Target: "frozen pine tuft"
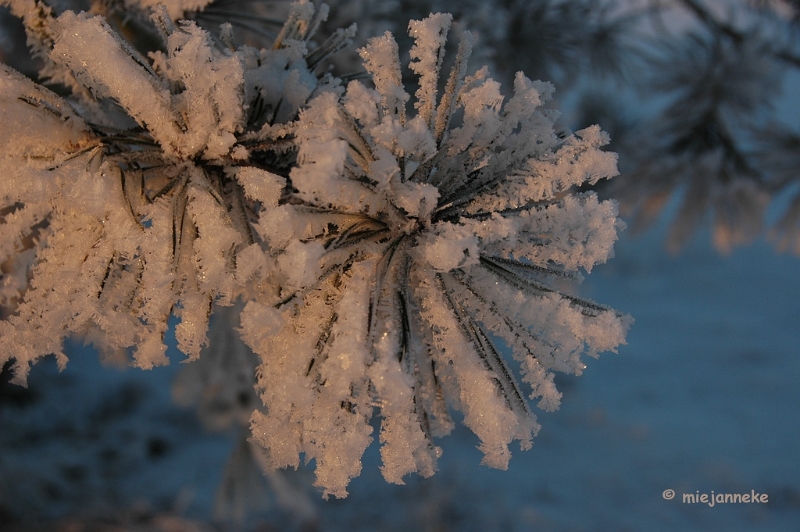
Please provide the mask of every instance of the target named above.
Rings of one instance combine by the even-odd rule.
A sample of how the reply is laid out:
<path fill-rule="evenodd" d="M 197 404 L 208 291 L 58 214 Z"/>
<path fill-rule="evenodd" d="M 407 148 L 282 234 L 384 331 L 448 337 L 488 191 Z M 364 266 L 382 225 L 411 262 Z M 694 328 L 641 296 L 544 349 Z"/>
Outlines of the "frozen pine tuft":
<path fill-rule="evenodd" d="M 450 75 L 440 73 L 450 16 L 435 15 L 411 24 L 413 69 L 420 77 L 415 99 L 401 86 L 398 50 L 391 33 L 372 39 L 360 52 L 376 88 L 352 80 L 343 95 L 328 92 L 310 101 L 297 122 L 298 163 L 288 176 L 292 197 L 273 214 L 275 223 L 258 227 L 278 267 L 260 270 L 265 285 L 278 287 L 277 298 L 261 297 L 244 310 L 241 330 L 244 340 L 261 358 L 258 385 L 266 409 L 252 416 L 253 440 L 264 447 L 274 467 L 298 466 L 302 455 L 317 462 L 317 484 L 327 494 L 344 497 L 349 480 L 360 473 L 360 457 L 373 438 L 380 439 L 384 478 L 398 484 L 409 473 L 431 476 L 442 451 L 433 439 L 452 430 L 451 409 L 461 410 L 466 425 L 478 435 L 487 466 L 507 468 L 512 440 L 528 450 L 539 426 L 527 400 L 532 396 L 545 411 L 557 408 L 561 397 L 553 384 L 553 371 L 582 372 L 581 354 L 612 350 L 623 341 L 630 319 L 599 304 L 579 298 L 561 287 L 610 257 L 620 224 L 614 203 L 599 201 L 593 193 L 572 194 L 575 187 L 616 175 L 616 156 L 598 149 L 609 140 L 596 126 L 561 139 L 554 131 L 555 114 L 542 106 L 554 92 L 550 85 L 517 75 L 514 96 L 505 104 L 498 85 L 482 70 L 470 77 L 464 76 L 472 38 L 464 34 Z M 505 359 L 503 343 L 522 369 L 522 385 Z M 372 434 L 370 419 L 378 413 L 382 419 L 379 434 Z M 446 79 L 444 93 L 437 94 L 440 78 Z M 265 336 L 262 322 L 277 329 Z"/>
<path fill-rule="evenodd" d="M 286 24 L 294 39 L 263 50 L 244 46 L 226 48 L 193 22 L 173 23 L 164 6 L 154 8 L 151 20 L 163 37 L 163 50 L 143 56 L 100 17 L 66 11 L 56 18 L 39 3 L 31 2 L 25 19 L 30 39 L 48 54 L 47 73 L 59 68 L 81 88 L 64 98 L 3 65 L 0 79 L 1 159 L 0 203 L 2 242 L 0 259 L 8 262 L 0 302 L 11 314 L 0 323 L 5 348 L 0 361 L 14 360 L 15 381 L 24 384 L 30 364 L 51 353 L 66 361 L 61 344 L 66 337 L 78 333 L 107 353 L 129 348 L 135 365 L 146 368 L 167 363 L 163 338 L 171 315 L 181 318 L 176 330 L 179 347 L 190 359 L 198 357 L 207 340 L 208 320 L 213 304 L 228 305 L 246 296 L 248 280 L 266 259 L 256 232 L 260 208 L 277 206 L 286 180 L 275 173 L 288 165 L 292 121 L 309 96 L 335 88 L 332 81 L 324 82 L 307 67 L 307 54 L 317 51 L 306 43 L 312 34 L 304 17 L 314 16 L 310 3 L 295 4 L 293 24 Z M 14 0 L 15 13 L 25 10 L 25 0 Z"/>
<path fill-rule="evenodd" d="M 152 8 L 151 29 L 163 39 L 159 50 L 141 53 L 99 16 L 65 11 L 57 17 L 36 1 L 12 0 L 12 12 L 24 18 L 31 42 L 47 57 L 45 77 L 66 81 L 72 92 L 62 97 L 5 66 L 0 76 L 0 166 L 0 260 L 4 260 L 0 364 L 12 359 L 16 383 L 24 383 L 31 364 L 52 353 L 64 365 L 63 339 L 77 333 L 107 354 L 129 353 L 133 364 L 144 369 L 167 363 L 164 335 L 174 314 L 178 347 L 192 361 L 221 334 L 208 332 L 209 317 L 216 305 L 236 310 L 241 338 L 257 356 L 256 390 L 263 404 L 249 418 L 260 461 L 269 469 L 299 465 L 301 458 L 316 461 L 317 484 L 327 496 L 345 497 L 350 480 L 360 474 L 362 453 L 376 438 L 380 443 L 384 478 L 400 485 L 408 474 L 433 475 L 442 451 L 435 439 L 452 431 L 451 411 L 459 411 L 478 438 L 486 466 L 508 468 L 512 441 L 528 450 L 539 426 L 528 399 L 546 411 L 558 408 L 560 398 L 552 372 L 582 373 L 581 357 L 615 349 L 624 339 L 631 318 L 574 294 L 582 273 L 610 258 L 620 225 L 615 204 L 576 189 L 616 175 L 616 154 L 600 150 L 609 138 L 595 126 L 568 135 L 554 132 L 556 113 L 546 107 L 554 87 L 518 74 L 509 99 L 484 68 L 468 76 L 468 62 L 475 39 L 463 32 L 453 62 L 443 60 L 452 17 L 440 13 L 409 24 L 411 65 L 418 89 L 412 97 L 404 86 L 398 45 L 390 32 L 372 39 L 359 51 L 372 83 L 338 80 L 323 68 L 327 58 L 351 41 L 355 28 L 341 29 L 316 45 L 313 36 L 328 12 L 305 0 L 292 3 L 288 19 L 268 48 L 238 45 L 229 25 L 218 36 L 179 16 L 206 5 L 201 2 L 172 2 Z M 208 367 L 227 367 L 217 349 Z M 373 434 L 372 416 L 381 416 L 379 434 Z M 251 364 L 243 354 L 230 363 Z"/>

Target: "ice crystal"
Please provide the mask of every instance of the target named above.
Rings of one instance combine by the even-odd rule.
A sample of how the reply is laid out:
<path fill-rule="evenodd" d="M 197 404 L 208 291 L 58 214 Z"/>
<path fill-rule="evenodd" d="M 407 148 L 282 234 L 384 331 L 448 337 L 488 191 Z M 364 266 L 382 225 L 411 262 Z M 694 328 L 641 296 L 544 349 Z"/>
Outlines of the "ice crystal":
<path fill-rule="evenodd" d="M 1 303 L 10 313 L 0 324 L 4 348 L 0 363 L 13 359 L 16 382 L 24 383 L 30 364 L 53 352 L 64 364 L 63 339 L 77 332 L 109 354 L 132 349 L 134 365 L 144 368 L 166 363 L 164 338 L 170 315 L 178 315 L 177 347 L 192 360 L 201 355 L 213 306 L 241 303 L 239 332 L 258 357 L 256 388 L 264 405 L 251 416 L 252 437 L 267 468 L 298 466 L 301 454 L 316 462 L 317 484 L 326 495 L 345 496 L 348 482 L 360 473 L 362 453 L 373 440 L 371 418 L 379 412 L 383 477 L 398 484 L 410 473 L 432 476 L 441 450 L 432 439 L 453 430 L 449 411 L 458 410 L 480 441 L 485 465 L 507 468 L 512 440 L 528 449 L 539 428 L 526 395 L 546 411 L 559 407 L 552 371 L 582 373 L 581 355 L 614 349 L 623 341 L 630 318 L 571 293 L 581 273 L 610 258 L 620 225 L 615 204 L 576 189 L 616 175 L 616 155 L 600 149 L 609 139 L 596 125 L 573 134 L 555 132 L 556 113 L 545 107 L 554 87 L 518 74 L 508 102 L 485 69 L 466 75 L 474 37 L 464 32 L 448 76 L 441 73 L 451 17 L 440 13 L 409 24 L 411 65 L 417 88 L 412 98 L 404 86 L 398 46 L 390 32 L 370 40 L 360 53 L 372 85 L 315 74 L 318 65 L 348 42 L 355 29 L 340 30 L 315 48 L 310 38 L 328 11 L 297 1 L 270 50 L 236 45 L 228 25 L 217 38 L 192 22 L 173 19 L 200 3 L 176 2 L 154 8 L 152 22 L 163 38 L 163 49 L 141 55 L 100 17 L 66 11 L 56 18 L 39 0 L 11 0 L 13 12 L 26 18 L 29 36 L 47 57 L 45 77 L 67 83 L 72 92 L 64 98 L 4 66 L 0 80 L 2 155 L 0 261 L 5 261 Z M 210 382 L 247 381 L 236 365 L 250 365 L 249 358 L 218 351 L 199 371 Z M 204 409 L 212 425 L 242 414 L 233 391 L 215 395 Z M 198 399 L 197 390 L 183 384 L 184 400 Z"/>

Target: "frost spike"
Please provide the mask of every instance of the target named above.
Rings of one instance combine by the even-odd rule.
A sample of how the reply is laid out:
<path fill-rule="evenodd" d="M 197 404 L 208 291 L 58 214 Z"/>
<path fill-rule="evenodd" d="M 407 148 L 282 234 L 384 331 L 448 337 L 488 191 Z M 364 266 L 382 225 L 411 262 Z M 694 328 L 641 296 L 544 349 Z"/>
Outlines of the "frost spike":
<path fill-rule="evenodd" d="M 454 111 L 458 102 L 458 96 L 463 86 L 467 70 L 468 61 L 475 43 L 475 39 L 471 32 L 465 30 L 460 37 L 458 52 L 437 111 L 434 134 L 437 147 L 441 146 L 444 135 L 448 128 Z"/>
<path fill-rule="evenodd" d="M 589 316 L 597 316 L 599 313 L 611 311 L 609 307 L 598 304 L 592 301 L 567 294 L 525 276 L 523 276 L 509 268 L 501 265 L 484 256 L 480 256 L 480 263 L 489 270 L 493 272 L 500 278 L 515 287 L 528 291 L 532 290 L 539 293 L 554 293 L 567 300 L 572 304 L 584 308 L 583 312 Z"/>
<path fill-rule="evenodd" d="M 177 29 L 164 4 L 157 4 L 152 7 L 152 12 L 150 18 L 156 27 L 165 45 L 168 43 L 169 38 Z"/>
<path fill-rule="evenodd" d="M 276 50 L 283 47 L 287 40 L 305 40 L 309 35 L 309 30 L 314 29 L 318 26 L 319 22 L 314 16 L 315 9 L 314 4 L 306 0 L 296 0 L 291 5 L 290 12 L 284 25 L 275 40 L 272 48 Z M 327 8 L 325 11 L 325 17 L 327 17 Z"/>
<path fill-rule="evenodd" d="M 415 43 L 410 52 L 412 60 L 409 66 L 419 77 L 419 87 L 416 93 L 417 101 L 414 105 L 419 115 L 432 131 L 435 130 L 437 90 L 439 75 L 444 56 L 446 39 L 452 19 L 452 15 L 439 13 L 430 16 L 420 21 L 409 21 L 409 35 L 414 38 Z"/>
<path fill-rule="evenodd" d="M 391 33 L 387 31 L 383 36 L 371 38 L 365 47 L 358 51 L 363 60 L 365 69 L 371 75 L 377 91 L 381 96 L 381 105 L 385 116 L 397 116 L 401 124 L 405 124 L 406 117 L 405 110 L 405 105 L 409 97 L 403 87 L 398 46 Z"/>
<path fill-rule="evenodd" d="M 576 272 L 571 272 L 558 269 L 549 268 L 533 264 L 521 262 L 516 260 L 495 256 L 486 256 L 487 259 L 493 262 L 516 268 L 520 270 L 541 274 L 549 276 L 553 276 L 580 282 L 582 278 L 580 274 Z"/>
<path fill-rule="evenodd" d="M 130 50 L 101 18 L 74 14 L 68 10 L 57 19 L 60 30 L 51 54 L 51 58 L 69 68 L 79 81 L 94 92 L 97 96 L 115 98 L 141 125 L 146 125 L 165 150 L 173 150 L 174 139 L 180 138 L 182 132 L 178 125 L 179 121 L 172 111 L 169 99 L 165 97 L 149 66 L 145 67 Z M 113 64 L 114 69 L 107 67 Z"/>

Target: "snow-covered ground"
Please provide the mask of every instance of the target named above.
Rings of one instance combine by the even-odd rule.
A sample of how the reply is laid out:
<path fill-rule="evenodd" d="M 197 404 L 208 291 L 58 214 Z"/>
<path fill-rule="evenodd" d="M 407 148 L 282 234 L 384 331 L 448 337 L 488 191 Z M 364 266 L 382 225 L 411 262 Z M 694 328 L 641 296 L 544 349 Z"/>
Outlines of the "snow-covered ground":
<path fill-rule="evenodd" d="M 797 530 L 800 514 L 800 364 L 798 321 L 800 314 L 799 258 L 776 254 L 763 240 L 722 257 L 709 247 L 710 236 L 702 231 L 677 258 L 665 254 L 663 226 L 637 237 L 625 231 L 614 259 L 593 271 L 584 284 L 584 294 L 633 315 L 637 319 L 620 351 L 590 361 L 583 376 L 557 379 L 564 396 L 560 411 L 539 415 L 542 429 L 530 452 L 516 451 L 507 472 L 481 467 L 475 436 L 462 427 L 440 442 L 444 450 L 439 472 L 430 479 L 410 478 L 405 486 L 387 485 L 380 476 L 375 444 L 365 455 L 363 475 L 352 482 L 348 499 L 322 501 L 311 487 L 304 490 L 315 506 L 315 517 L 296 515 L 275 505 L 275 494 L 263 495 L 272 507 L 253 523 L 260 530 L 545 530 L 726 530 Z M 0 521 L 8 530 L 29 530 L 33 521 L 48 521 L 41 531 L 80 522 L 107 523 L 149 523 L 158 530 L 152 515 L 183 516 L 191 521 L 160 520 L 162 530 L 206 529 L 226 461 L 236 442 L 235 434 L 208 435 L 190 413 L 170 403 L 170 383 L 180 364 L 150 372 L 102 368 L 92 353 L 71 356 L 67 369 L 59 375 L 50 361 L 33 369 L 29 392 L 2 385 L 0 418 Z M 684 504 L 681 495 L 713 492 L 768 494 L 767 504 Z M 304 471 L 276 479 L 295 485 L 311 484 L 313 473 Z M 677 493 L 671 501 L 662 496 L 669 488 Z"/>

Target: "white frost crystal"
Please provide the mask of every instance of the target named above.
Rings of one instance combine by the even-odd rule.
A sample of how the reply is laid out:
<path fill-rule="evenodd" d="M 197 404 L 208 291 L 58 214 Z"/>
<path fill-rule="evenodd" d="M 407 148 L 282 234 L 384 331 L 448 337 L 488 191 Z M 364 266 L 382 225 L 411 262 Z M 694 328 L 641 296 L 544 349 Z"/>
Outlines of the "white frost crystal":
<path fill-rule="evenodd" d="M 525 395 L 547 411 L 559 407 L 552 371 L 582 372 L 581 356 L 614 349 L 623 342 L 630 318 L 568 292 L 567 285 L 611 256 L 619 225 L 615 204 L 573 189 L 616 174 L 616 155 L 598 149 L 609 140 L 596 126 L 567 136 L 554 133 L 555 112 L 544 107 L 554 88 L 518 75 L 508 102 L 485 68 L 466 76 L 473 37 L 465 32 L 447 78 L 441 73 L 451 16 L 439 14 L 410 24 L 412 68 L 419 82 L 413 99 L 403 87 L 397 43 L 389 32 L 373 39 L 359 52 L 375 86 L 315 75 L 314 66 L 353 35 L 342 30 L 314 50 L 309 39 L 327 12 L 301 0 L 270 50 L 232 46 L 231 35 L 217 41 L 193 22 L 171 22 L 178 12 L 205 4 L 179 1 L 155 8 L 153 20 L 164 36 L 164 51 L 141 56 L 100 18 L 66 11 L 56 19 L 40 8 L 41 44 L 51 62 L 82 89 L 62 98 L 4 66 L 0 75 L 0 170 L 0 260 L 5 261 L 0 296 L 8 315 L 0 324 L 0 364 L 13 359 L 16 382 L 24 383 L 31 362 L 52 353 L 64 364 L 63 339 L 77 332 L 106 352 L 130 349 L 134 364 L 146 368 L 167 362 L 163 340 L 171 314 L 181 318 L 176 328 L 179 349 L 194 360 L 207 342 L 208 317 L 215 305 L 240 304 L 240 337 L 260 357 L 256 387 L 264 406 L 251 415 L 252 441 L 262 446 L 268 467 L 298 466 L 302 456 L 317 463 L 317 484 L 327 496 L 345 497 L 348 482 L 360 473 L 362 455 L 374 438 L 371 417 L 379 413 L 382 471 L 388 481 L 400 484 L 409 472 L 432 476 L 442 451 L 432 440 L 453 430 L 449 410 L 461 410 L 466 425 L 478 436 L 487 466 L 507 468 L 514 439 L 526 450 L 540 427 Z M 16 14 L 27 0 L 15 0 Z"/>

